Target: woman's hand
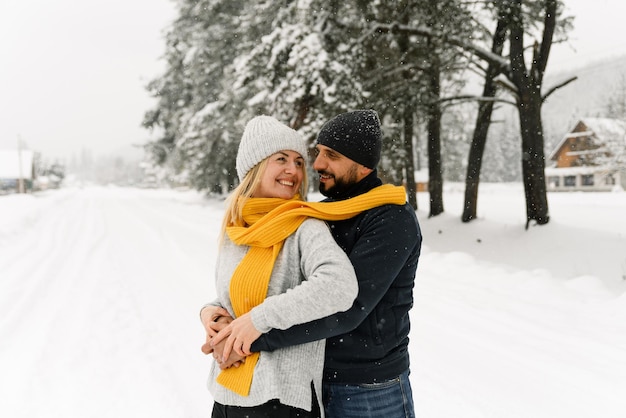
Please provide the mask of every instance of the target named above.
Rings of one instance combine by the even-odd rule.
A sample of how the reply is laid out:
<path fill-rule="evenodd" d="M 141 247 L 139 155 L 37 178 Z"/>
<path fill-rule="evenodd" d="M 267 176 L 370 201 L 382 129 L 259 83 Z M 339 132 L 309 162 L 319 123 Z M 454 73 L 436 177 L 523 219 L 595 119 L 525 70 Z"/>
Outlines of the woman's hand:
<path fill-rule="evenodd" d="M 250 348 L 252 343 L 259 338 L 262 333 L 255 328 L 252 322 L 250 313 L 246 313 L 231 322 L 225 327 L 215 336 L 211 338 L 210 345 L 214 348 L 225 339 L 225 343 L 222 355 L 222 362 L 227 362 L 233 350 L 238 356 L 246 356 L 251 354 Z"/>
<path fill-rule="evenodd" d="M 200 313 L 200 318 L 206 332 L 206 336 L 205 343 L 201 349 L 204 354 L 209 354 L 213 352 L 213 348 L 210 344 L 211 339 L 216 336 L 219 331 L 232 321 L 232 318 L 226 309 L 216 306 L 205 306 Z"/>
<path fill-rule="evenodd" d="M 228 311 L 220 307 L 214 306 L 205 306 L 200 313 L 201 321 L 206 331 L 206 338 L 205 343 L 201 349 L 204 354 L 209 354 L 213 353 L 213 357 L 219 365 L 222 370 L 231 367 L 238 367 L 245 362 L 245 356 L 241 356 L 229 350 L 229 354 L 224 357 L 224 349 L 226 342 L 225 340 L 213 345 L 211 343 L 212 339 L 233 320 Z M 227 358 L 226 361 L 222 358 Z"/>

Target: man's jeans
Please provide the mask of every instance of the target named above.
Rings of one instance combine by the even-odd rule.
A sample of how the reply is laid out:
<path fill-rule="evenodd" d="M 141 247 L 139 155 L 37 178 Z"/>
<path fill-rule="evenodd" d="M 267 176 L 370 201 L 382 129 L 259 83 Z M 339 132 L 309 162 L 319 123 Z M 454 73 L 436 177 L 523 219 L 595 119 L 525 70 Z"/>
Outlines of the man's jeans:
<path fill-rule="evenodd" d="M 408 370 L 396 378 L 381 383 L 352 385 L 323 383 L 323 391 L 324 405 L 327 418 L 415 418 L 411 387 L 409 380 L 409 371 Z"/>

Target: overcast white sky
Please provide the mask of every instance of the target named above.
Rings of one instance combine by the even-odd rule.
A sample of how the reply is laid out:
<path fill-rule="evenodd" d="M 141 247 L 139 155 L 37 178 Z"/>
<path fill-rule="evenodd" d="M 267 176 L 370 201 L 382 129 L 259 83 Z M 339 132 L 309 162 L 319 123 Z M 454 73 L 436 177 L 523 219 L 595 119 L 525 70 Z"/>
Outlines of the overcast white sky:
<path fill-rule="evenodd" d="M 169 0 L 1 0 L 0 8 L 0 148 L 16 148 L 18 136 L 32 149 L 39 151 L 47 158 L 67 157 L 80 153 L 83 148 L 89 149 L 95 154 L 105 154 L 132 149 L 130 144 L 146 142 L 150 132 L 140 127 L 145 111 L 152 107 L 154 102 L 145 89 L 146 84 L 161 72 L 165 65 L 160 59 L 165 49 L 163 36 L 164 30 L 175 16 L 175 5 Z"/>
<path fill-rule="evenodd" d="M 167 0 L 2 0 L 0 6 L 0 149 L 15 148 L 19 137 L 31 149 L 42 152 L 44 158 L 69 158 L 86 149 L 97 155 L 106 155 L 132 149 L 131 144 L 145 143 L 151 135 L 140 126 L 144 113 L 155 105 L 144 86 L 162 71 L 164 64 L 160 59 L 164 51 L 163 31 L 175 16 L 174 2 Z M 566 0 L 568 12 L 576 16 L 575 28 L 567 44 L 553 46 L 548 71 L 600 59 L 612 55 L 626 54 L 626 39 L 623 35 L 623 20 L 626 15 L 626 2 L 622 0 Z"/>

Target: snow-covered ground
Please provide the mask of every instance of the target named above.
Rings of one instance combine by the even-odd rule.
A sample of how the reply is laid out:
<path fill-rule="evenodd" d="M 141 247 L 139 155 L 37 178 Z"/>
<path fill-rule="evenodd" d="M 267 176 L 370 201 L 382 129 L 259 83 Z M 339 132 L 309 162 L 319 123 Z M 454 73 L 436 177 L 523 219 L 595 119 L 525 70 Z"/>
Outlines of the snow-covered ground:
<path fill-rule="evenodd" d="M 108 417 L 209 417 L 212 400 L 204 385 L 210 360 L 199 351 L 204 337 L 198 318 L 199 307 L 213 296 L 212 275 L 223 202 L 205 199 L 193 192 L 104 188 L 67 188 L 38 194 L 0 196 L 0 417 L 31 417 Z M 417 416 L 432 418 L 552 418 L 623 417 L 626 406 L 626 193 L 549 194 L 551 223 L 524 230 L 525 214 L 522 185 L 481 185 L 478 220 L 466 225 L 459 221 L 463 191 L 461 185 L 446 185 L 446 214 L 427 219 L 428 194 L 419 194 L 419 217 L 425 238 L 416 283 L 411 336 L 412 380 Z"/>

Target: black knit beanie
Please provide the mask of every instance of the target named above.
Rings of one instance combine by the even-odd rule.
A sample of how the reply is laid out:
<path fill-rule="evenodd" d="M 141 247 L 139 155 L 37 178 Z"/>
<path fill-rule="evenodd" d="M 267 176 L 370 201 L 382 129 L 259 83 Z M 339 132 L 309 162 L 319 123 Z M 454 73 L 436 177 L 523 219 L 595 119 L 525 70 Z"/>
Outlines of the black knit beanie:
<path fill-rule="evenodd" d="M 317 143 L 328 147 L 340 153 L 354 161 L 368 168 L 375 169 L 380 159 L 382 143 L 382 137 L 380 123 L 377 113 L 373 110 L 357 110 L 338 115 L 323 125 L 317 137 Z"/>

